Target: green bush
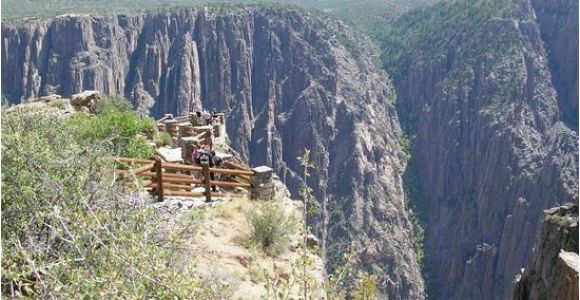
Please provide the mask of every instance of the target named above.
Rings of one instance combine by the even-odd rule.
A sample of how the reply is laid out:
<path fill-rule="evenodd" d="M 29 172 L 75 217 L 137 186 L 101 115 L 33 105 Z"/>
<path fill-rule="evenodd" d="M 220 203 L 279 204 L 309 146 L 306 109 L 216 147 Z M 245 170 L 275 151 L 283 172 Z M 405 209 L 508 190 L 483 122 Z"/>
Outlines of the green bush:
<path fill-rule="evenodd" d="M 119 111 L 107 109 L 96 115 L 77 114 L 66 120 L 65 125 L 70 128 L 76 140 L 85 145 L 99 144 L 105 146 L 116 155 L 127 157 L 142 158 L 150 158 L 154 153 L 154 149 L 146 143 L 146 139 L 137 135 L 151 135 L 156 129 L 155 121 L 147 117 L 141 117 L 132 111 Z"/>
<path fill-rule="evenodd" d="M 99 141 L 79 140 L 75 131 L 79 128 L 69 126 L 71 121 L 41 112 L 21 110 L 2 114 L 2 225 L 1 230 L 3 255 L 2 260 L 2 295 L 6 297 L 19 297 L 39 299 L 146 299 L 205 298 L 213 292 L 200 284 L 200 279 L 182 257 L 183 235 L 190 230 L 196 219 L 180 220 L 182 230 L 163 229 L 159 219 L 138 195 L 131 195 L 115 184 L 103 169 L 111 167 L 110 162 L 103 158 L 113 154 L 112 149 Z M 80 120 L 73 120 L 71 124 L 79 125 Z"/>
<path fill-rule="evenodd" d="M 161 132 L 158 136 L 156 140 L 156 144 L 159 146 L 164 146 L 171 145 L 172 143 L 172 137 L 169 133 L 165 132 Z"/>
<path fill-rule="evenodd" d="M 297 228 L 297 221 L 295 217 L 286 213 L 283 207 L 275 203 L 266 203 L 263 206 L 249 214 L 249 222 L 251 226 L 251 236 L 254 242 L 258 244 L 265 253 L 272 256 L 276 256 L 282 253 L 288 246 L 290 236 L 296 232 Z"/>
<path fill-rule="evenodd" d="M 115 112 L 125 112 L 134 110 L 134 106 L 126 99 L 121 97 L 115 96 L 111 96 L 109 97 L 105 97 L 97 103 L 97 113 L 106 113 L 114 111 Z"/>

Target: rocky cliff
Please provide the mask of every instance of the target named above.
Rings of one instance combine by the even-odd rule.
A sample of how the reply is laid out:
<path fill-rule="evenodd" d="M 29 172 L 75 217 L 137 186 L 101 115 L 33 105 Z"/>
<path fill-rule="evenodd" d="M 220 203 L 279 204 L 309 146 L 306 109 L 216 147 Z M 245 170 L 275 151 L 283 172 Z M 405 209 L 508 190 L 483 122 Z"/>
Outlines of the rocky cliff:
<path fill-rule="evenodd" d="M 532 0 L 541 34 L 548 57 L 548 64 L 551 71 L 553 85 L 557 92 L 560 107 L 564 116 L 564 120 L 573 128 L 578 129 L 578 105 L 579 101 L 578 88 L 578 56 L 579 46 L 578 42 L 579 26 L 579 2 L 572 0 Z"/>
<path fill-rule="evenodd" d="M 516 300 L 533 299 L 556 299 L 569 300 L 578 299 L 579 286 L 578 281 L 579 262 L 578 255 L 578 204 L 569 204 L 544 211 L 544 216 L 534 248 L 534 253 L 530 265 L 517 280 L 512 299 Z"/>
<path fill-rule="evenodd" d="M 158 116 L 164 113 L 182 113 L 201 106 L 227 112 L 227 127 L 234 147 L 254 165 L 269 164 L 295 194 L 300 183 L 301 169 L 296 158 L 307 148 L 312 150 L 312 158 L 316 166 L 309 180 L 320 207 L 310 221 L 326 247 L 327 268 L 331 271 L 346 253 L 354 251 L 356 265 L 379 276 L 381 288 L 390 299 L 418 299 L 424 296 L 423 281 L 411 241 L 412 230 L 402 186 L 401 174 L 405 168 L 400 142 L 401 132 L 395 110 L 391 102 L 394 98 L 393 88 L 387 76 L 376 69 L 369 59 L 377 55 L 371 43 L 338 22 L 296 10 L 244 7 L 223 9 L 211 7 L 144 14 L 99 16 L 63 16 L 48 20 L 29 20 L 2 24 L 2 94 L 12 103 L 51 93 L 58 93 L 66 97 L 85 89 L 99 90 L 104 94 L 125 95 L 142 111 Z"/>
<path fill-rule="evenodd" d="M 555 85 L 559 78 L 566 82 L 565 86 L 577 76 L 570 62 L 566 67 L 552 60 L 546 49 L 546 45 L 557 51 L 568 51 L 568 46 L 560 46 L 542 38 L 542 26 L 530 1 L 481 1 L 450 1 L 404 16 L 385 37 L 385 60 L 387 68 L 393 72 L 398 95 L 397 104 L 412 141 L 412 156 L 417 188 L 421 191 L 420 206 L 427 208 L 425 249 L 427 259 L 426 270 L 432 297 L 439 299 L 504 299 L 508 297 L 514 276 L 529 260 L 543 209 L 565 202 L 578 202 L 578 154 L 577 135 L 563 123 L 564 116 L 573 116 L 564 103 L 573 90 L 566 88 L 563 95 Z M 573 57 L 565 56 L 560 61 L 574 61 Z M 571 40 L 577 44 L 577 36 L 566 36 Z"/>

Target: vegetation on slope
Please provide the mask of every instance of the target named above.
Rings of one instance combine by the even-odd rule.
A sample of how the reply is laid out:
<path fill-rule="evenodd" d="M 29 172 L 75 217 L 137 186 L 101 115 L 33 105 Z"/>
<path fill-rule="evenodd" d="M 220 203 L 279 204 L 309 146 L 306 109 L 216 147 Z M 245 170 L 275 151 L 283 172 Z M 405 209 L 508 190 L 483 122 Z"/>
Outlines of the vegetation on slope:
<path fill-rule="evenodd" d="M 66 103 L 54 102 L 43 107 L 24 105 L 2 110 L 3 137 L 2 142 L 2 265 L 1 290 L 2 296 L 14 298 L 55 299 L 85 298 L 122 299 L 220 299 L 232 289 L 226 284 L 211 282 L 191 260 L 191 238 L 196 228 L 204 222 L 203 214 L 173 214 L 168 221 L 162 210 L 155 210 L 138 191 L 130 191 L 115 183 L 114 175 L 105 171 L 114 167 L 108 157 L 121 154 L 136 157 L 148 157 L 150 150 L 140 135 L 155 135 L 152 119 L 141 117 L 131 110 L 127 103 L 119 99 L 106 99 L 101 102 L 97 115 L 78 113 L 70 115 L 66 108 Z M 247 217 L 249 238 L 267 255 L 265 261 L 277 261 L 288 258 L 290 236 L 296 240 L 298 220 L 286 208 L 282 209 L 282 201 L 250 203 L 235 201 L 236 211 L 228 211 L 227 206 L 212 208 L 216 215 L 221 216 L 220 226 L 241 211 L 240 204 L 245 203 L 250 211 L 243 215 Z M 303 261 L 300 254 L 291 267 L 292 271 L 280 276 L 266 272 L 257 283 L 263 283 L 269 295 L 278 298 L 292 290 L 299 291 L 298 286 L 291 283 L 303 279 L 295 270 L 307 265 L 311 289 L 323 291 L 326 286 L 334 287 L 325 292 L 335 295 L 334 299 L 344 299 L 346 293 L 343 289 L 344 276 L 332 277 L 326 281 L 322 274 L 322 263 L 316 268 L 311 264 L 312 260 Z M 375 294 L 377 283 L 376 278 L 364 274 L 356 284 L 355 299 L 370 299 Z M 213 266 L 214 260 L 204 262 Z M 345 267 L 345 274 L 352 270 Z M 204 258 L 202 253 L 195 258 Z M 318 272 L 320 276 L 310 276 Z"/>
<path fill-rule="evenodd" d="M 434 3 L 441 0 L 360 0 L 356 1 L 348 0 L 313 0 L 285 1 L 281 0 L 281 2 L 297 3 L 302 6 L 317 9 L 336 16 L 345 20 L 353 25 L 370 33 L 376 28 L 380 28 L 380 25 L 391 22 L 405 13 L 415 8 Z"/>
<path fill-rule="evenodd" d="M 105 299 L 118 298 L 189 298 L 193 295 L 207 295 L 206 287 L 200 285 L 192 268 L 182 262 L 180 252 L 182 235 L 190 230 L 195 220 L 185 219 L 180 222 L 183 229 L 161 232 L 155 215 L 139 194 L 123 190 L 104 169 L 112 167 L 106 157 L 120 153 L 143 154 L 145 150 L 133 148 L 142 141 L 134 133 L 142 131 L 149 121 L 131 112 L 110 110 L 95 116 L 79 113 L 71 118 L 32 107 L 24 106 L 2 111 L 2 255 L 2 295 L 9 297 L 77 299 L 101 298 Z"/>
<path fill-rule="evenodd" d="M 88 147 L 97 143 L 101 143 L 110 151 L 124 157 L 147 158 L 153 156 L 154 152 L 153 148 L 147 144 L 145 137 L 152 137 L 157 135 L 157 129 L 155 121 L 152 118 L 139 116 L 133 111 L 131 105 L 126 100 L 122 99 L 109 98 L 102 100 L 99 104 L 99 108 L 100 112 L 96 115 L 76 114 L 65 121 L 65 126 L 73 135 L 78 143 Z"/>
<path fill-rule="evenodd" d="M 70 13 L 89 13 L 93 14 L 112 13 L 126 13 L 147 10 L 153 10 L 166 9 L 170 7 L 204 4 L 219 5 L 257 3 L 263 4 L 268 3 L 275 3 L 296 5 L 306 8 L 319 10 L 339 17 L 363 29 L 370 29 L 383 22 L 392 20 L 413 8 L 433 3 L 440 0 L 361 0 L 357 1 L 347 0 L 300 0 L 296 1 L 288 0 L 227 0 L 215 1 L 193 0 L 103 0 L 96 1 L 75 0 L 4 0 L 2 4 L 2 17 L 6 19 L 16 19 L 30 17 L 50 17 Z"/>
<path fill-rule="evenodd" d="M 406 57 L 419 56 L 428 56 L 432 58 L 445 56 L 449 46 L 465 38 L 473 43 L 477 43 L 479 37 L 472 35 L 488 20 L 502 17 L 504 13 L 508 12 L 511 5 L 511 0 L 454 0 L 441 2 L 431 6 L 417 9 L 402 16 L 390 26 L 385 26 L 382 32 L 377 32 L 373 34 L 378 40 L 383 51 L 382 55 L 383 67 L 391 73 L 402 74 L 401 67 L 407 64 Z M 481 48 L 474 44 L 470 47 L 463 47 L 457 51 L 475 50 Z"/>
<path fill-rule="evenodd" d="M 268 204 L 255 211 L 250 212 L 249 219 L 251 226 L 252 238 L 263 250 L 263 251 L 269 255 L 276 256 L 286 249 L 290 240 L 290 236 L 296 231 L 298 223 L 296 219 L 292 216 L 287 215 L 281 207 L 275 203 Z"/>

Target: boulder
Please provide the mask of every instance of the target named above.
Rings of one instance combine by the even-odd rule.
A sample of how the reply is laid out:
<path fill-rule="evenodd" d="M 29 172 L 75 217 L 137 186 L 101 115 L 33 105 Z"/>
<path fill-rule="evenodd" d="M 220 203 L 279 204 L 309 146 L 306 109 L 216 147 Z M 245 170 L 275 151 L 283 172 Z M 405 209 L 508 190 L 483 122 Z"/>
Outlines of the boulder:
<path fill-rule="evenodd" d="M 77 94 L 72 95 L 71 104 L 76 110 L 80 110 L 87 111 L 91 113 L 97 113 L 97 105 L 101 98 L 99 91 L 84 91 Z"/>

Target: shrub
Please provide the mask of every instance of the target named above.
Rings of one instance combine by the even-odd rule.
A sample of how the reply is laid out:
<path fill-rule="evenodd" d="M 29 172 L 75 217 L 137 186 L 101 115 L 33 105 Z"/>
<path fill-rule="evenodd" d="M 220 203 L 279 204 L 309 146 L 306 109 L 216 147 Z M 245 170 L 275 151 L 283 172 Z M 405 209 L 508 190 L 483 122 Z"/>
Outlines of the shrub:
<path fill-rule="evenodd" d="M 266 203 L 260 208 L 254 211 L 249 214 L 249 222 L 251 226 L 251 236 L 254 242 L 258 244 L 265 253 L 271 256 L 277 256 L 287 248 L 290 236 L 297 230 L 297 221 L 295 217 L 286 213 L 283 207 L 275 203 Z"/>
<path fill-rule="evenodd" d="M 127 99 L 120 97 L 114 96 L 109 97 L 105 97 L 100 100 L 97 104 L 97 113 L 106 113 L 114 111 L 117 112 L 122 112 L 133 111 L 134 107 Z"/>
<path fill-rule="evenodd" d="M 146 206 L 140 196 L 127 194 L 123 189 L 110 181 L 111 177 L 101 171 L 111 163 L 101 159 L 113 153 L 106 143 L 78 140 L 73 127 L 67 127 L 68 121 L 53 115 L 36 112 L 19 111 L 12 113 L 2 112 L 2 221 L 2 295 L 7 297 L 44 298 L 58 299 L 127 298 L 184 299 L 194 297 L 205 298 L 213 292 L 202 286 L 193 269 L 184 262 L 182 255 L 182 237 L 191 227 L 178 231 L 170 229 L 162 233 L 160 222 L 150 207 Z M 193 224 L 196 219 L 181 220 L 185 224 Z"/>
<path fill-rule="evenodd" d="M 365 273 L 359 281 L 353 293 L 352 300 L 366 300 L 377 299 L 377 295 L 378 281 L 376 276 L 370 275 Z"/>
<path fill-rule="evenodd" d="M 172 144 L 172 137 L 169 133 L 165 132 L 161 132 L 156 140 L 156 144 L 159 146 L 167 146 Z"/>
<path fill-rule="evenodd" d="M 156 130 L 155 123 L 151 118 L 138 116 L 136 112 L 128 111 L 103 110 L 97 115 L 76 114 L 67 120 L 65 125 L 70 128 L 76 140 L 86 146 L 98 143 L 102 143 L 111 151 L 116 155 L 139 158 L 150 158 L 154 153 L 153 147 L 149 146 L 144 138 L 137 136 L 140 134 L 145 134 L 149 135 L 152 130 Z"/>

